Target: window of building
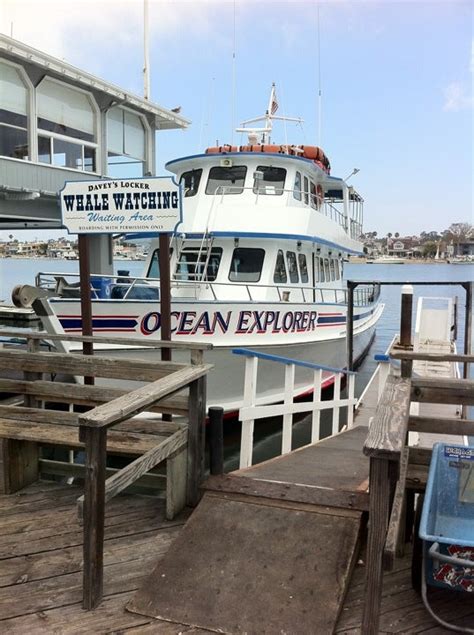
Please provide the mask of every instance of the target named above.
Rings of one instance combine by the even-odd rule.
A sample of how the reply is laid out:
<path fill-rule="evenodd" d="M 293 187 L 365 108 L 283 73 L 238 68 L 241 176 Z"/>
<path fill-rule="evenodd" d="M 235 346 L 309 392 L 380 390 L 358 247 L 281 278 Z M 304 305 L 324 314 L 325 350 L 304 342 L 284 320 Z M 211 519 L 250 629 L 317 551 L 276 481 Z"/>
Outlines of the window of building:
<path fill-rule="evenodd" d="M 301 280 L 302 283 L 307 283 L 309 279 L 308 274 L 307 262 L 305 254 L 299 253 L 298 256 L 298 261 Z"/>
<path fill-rule="evenodd" d="M 304 202 L 307 206 L 309 202 L 309 181 L 307 177 L 305 175 L 304 180 Z"/>
<path fill-rule="evenodd" d="M 247 248 L 236 248 L 233 252 L 229 276 L 229 280 L 235 282 L 257 282 L 260 280 L 265 253 L 263 249 Z"/>
<path fill-rule="evenodd" d="M 298 171 L 296 171 L 294 187 L 293 194 L 293 196 L 296 200 L 301 201 L 302 197 L 302 188 L 301 173 Z"/>
<path fill-rule="evenodd" d="M 311 181 L 310 186 L 310 203 L 312 208 L 317 209 L 317 197 L 316 188 L 315 184 Z"/>
<path fill-rule="evenodd" d="M 179 260 L 176 266 L 175 279 L 180 280 L 200 280 L 215 281 L 218 271 L 222 255 L 222 248 L 218 247 L 213 247 L 208 259 L 208 253 L 204 250 L 200 252 L 194 248 L 185 248 L 179 255 Z"/>
<path fill-rule="evenodd" d="M 190 170 L 192 171 L 184 172 L 181 176 L 180 181 L 183 185 L 184 193 L 184 197 L 191 197 L 197 194 L 203 169 Z"/>
<path fill-rule="evenodd" d="M 273 279 L 275 283 L 279 284 L 287 282 L 287 276 L 285 263 L 284 259 L 284 255 L 282 250 L 278 250 L 276 263 L 274 273 L 274 277 Z"/>
<path fill-rule="evenodd" d="M 208 194 L 241 194 L 243 190 L 244 186 L 247 169 L 247 166 L 236 166 L 232 167 L 212 167 L 210 170 L 205 192 Z"/>
<path fill-rule="evenodd" d="M 107 112 L 107 139 L 108 161 L 108 175 L 115 177 L 140 177 L 144 175 L 146 162 L 146 129 L 140 116 L 120 107 L 114 107 Z"/>
<path fill-rule="evenodd" d="M 326 282 L 329 282 L 331 280 L 330 273 L 330 269 L 329 260 L 330 259 L 326 258 L 324 260 L 325 279 Z"/>
<path fill-rule="evenodd" d="M 29 156 L 27 127 L 28 123 L 28 89 L 23 81 L 19 70 L 8 64 L 0 62 L 0 155 L 8 157 L 27 160 Z"/>
<path fill-rule="evenodd" d="M 292 283 L 298 283 L 299 281 L 297 262 L 296 256 L 295 252 L 287 251 L 286 254 L 288 270 L 290 281 Z"/>
<path fill-rule="evenodd" d="M 37 116 L 39 155 L 39 161 L 59 166 L 86 171 L 96 172 L 96 115 L 90 98 L 84 93 L 63 84 L 46 78 L 40 84 L 37 89 Z"/>
<path fill-rule="evenodd" d="M 269 166 L 258 166 L 254 178 L 253 192 L 262 195 L 281 195 L 283 194 L 286 175 L 286 169 Z"/>

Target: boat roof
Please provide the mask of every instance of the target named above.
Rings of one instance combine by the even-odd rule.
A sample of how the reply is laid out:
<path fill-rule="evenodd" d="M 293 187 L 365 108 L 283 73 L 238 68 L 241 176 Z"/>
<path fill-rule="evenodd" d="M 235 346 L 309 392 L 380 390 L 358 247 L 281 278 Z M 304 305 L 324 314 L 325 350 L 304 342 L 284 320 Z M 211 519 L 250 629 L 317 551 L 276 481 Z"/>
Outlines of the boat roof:
<path fill-rule="evenodd" d="M 204 153 L 182 157 L 177 159 L 173 159 L 165 164 L 166 169 L 173 171 L 172 167 L 179 164 L 197 160 L 197 159 L 215 162 L 216 158 L 233 158 L 250 157 L 260 159 L 273 159 L 303 162 L 322 174 L 325 179 L 341 183 L 345 182 L 342 178 L 329 175 L 316 164 L 312 159 L 308 159 L 300 156 L 280 153 L 264 152 L 247 152 L 231 152 L 209 153 Z"/>

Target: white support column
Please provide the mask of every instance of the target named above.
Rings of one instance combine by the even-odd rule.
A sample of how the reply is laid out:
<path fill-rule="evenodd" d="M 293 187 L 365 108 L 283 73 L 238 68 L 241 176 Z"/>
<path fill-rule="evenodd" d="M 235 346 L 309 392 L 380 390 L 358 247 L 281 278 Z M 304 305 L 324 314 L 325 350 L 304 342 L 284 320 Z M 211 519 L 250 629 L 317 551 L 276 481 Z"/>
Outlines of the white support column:
<path fill-rule="evenodd" d="M 335 373 L 334 390 L 334 395 L 333 399 L 334 401 L 332 423 L 332 435 L 339 433 L 340 406 L 335 404 L 337 404 L 340 402 L 341 384 L 341 373 Z"/>
<path fill-rule="evenodd" d="M 243 407 L 251 407 L 255 406 L 256 400 L 257 380 L 258 358 L 254 357 L 246 357 L 245 366 L 244 392 L 243 401 Z M 252 465 L 254 427 L 254 419 L 242 420 L 240 459 L 240 467 L 241 469 Z"/>
<path fill-rule="evenodd" d="M 319 406 L 321 399 L 322 369 L 314 370 L 314 380 L 313 401 L 312 420 L 311 439 L 311 443 L 314 443 L 320 440 L 320 410 Z"/>
<path fill-rule="evenodd" d="M 292 438 L 292 430 L 293 416 L 291 412 L 291 404 L 293 403 L 294 382 L 295 374 L 295 364 L 286 364 L 285 369 L 284 403 L 290 411 L 283 416 L 282 445 L 282 455 L 291 452 Z"/>
<path fill-rule="evenodd" d="M 347 422 L 347 426 L 349 429 L 353 427 L 354 415 L 354 406 L 353 402 L 355 394 L 355 374 L 348 374 L 348 396 L 349 404 L 348 402 Z"/>

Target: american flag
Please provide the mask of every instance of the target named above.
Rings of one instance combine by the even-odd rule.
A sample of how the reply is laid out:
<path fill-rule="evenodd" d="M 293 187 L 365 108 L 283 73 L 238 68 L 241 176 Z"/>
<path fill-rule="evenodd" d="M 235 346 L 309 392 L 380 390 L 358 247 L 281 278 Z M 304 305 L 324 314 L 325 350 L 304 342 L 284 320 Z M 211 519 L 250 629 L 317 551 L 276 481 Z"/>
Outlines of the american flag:
<path fill-rule="evenodd" d="M 274 115 L 278 109 L 278 104 L 276 96 L 276 92 L 274 88 L 272 94 L 271 108 L 270 110 L 272 115 Z"/>

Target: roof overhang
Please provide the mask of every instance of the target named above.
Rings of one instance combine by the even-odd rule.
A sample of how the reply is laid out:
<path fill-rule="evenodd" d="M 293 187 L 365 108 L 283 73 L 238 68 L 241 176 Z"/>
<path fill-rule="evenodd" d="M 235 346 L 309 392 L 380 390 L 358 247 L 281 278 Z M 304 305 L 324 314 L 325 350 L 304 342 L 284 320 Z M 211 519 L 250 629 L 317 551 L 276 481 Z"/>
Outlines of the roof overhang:
<path fill-rule="evenodd" d="M 45 71 L 48 75 L 84 89 L 100 93 L 111 98 L 111 101 L 127 106 L 149 116 L 154 125 L 156 130 L 186 128 L 191 122 L 174 112 L 128 92 L 113 84 L 107 82 L 60 60 L 7 36 L 0 34 L 0 56 L 17 63 L 32 65 Z"/>

